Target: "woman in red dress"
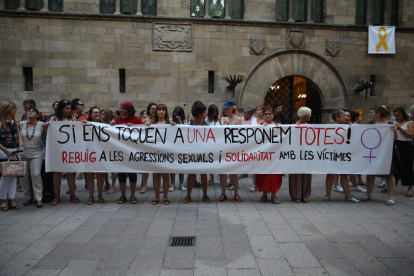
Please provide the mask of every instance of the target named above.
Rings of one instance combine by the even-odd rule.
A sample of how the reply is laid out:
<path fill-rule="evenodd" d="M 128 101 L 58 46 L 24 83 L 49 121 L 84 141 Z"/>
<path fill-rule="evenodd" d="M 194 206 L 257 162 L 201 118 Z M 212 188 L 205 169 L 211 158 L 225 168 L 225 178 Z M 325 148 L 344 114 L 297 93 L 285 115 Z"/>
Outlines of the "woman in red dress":
<path fill-rule="evenodd" d="M 256 174 L 256 185 L 259 192 L 263 192 L 263 194 L 259 201 L 264 202 L 268 201 L 267 194 L 271 194 L 270 201 L 275 204 L 279 204 L 281 202 L 277 199 L 276 195 L 282 184 L 282 174 Z M 279 123 L 273 122 L 274 112 L 272 108 L 266 108 L 264 114 L 266 119 L 261 124 L 266 126 L 275 124 L 278 125 Z"/>

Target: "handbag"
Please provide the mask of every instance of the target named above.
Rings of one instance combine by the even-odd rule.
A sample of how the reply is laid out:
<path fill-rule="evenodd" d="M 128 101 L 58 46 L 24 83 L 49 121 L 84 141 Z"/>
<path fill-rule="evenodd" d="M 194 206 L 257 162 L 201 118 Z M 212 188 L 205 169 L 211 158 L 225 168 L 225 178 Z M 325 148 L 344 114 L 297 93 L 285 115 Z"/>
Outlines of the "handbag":
<path fill-rule="evenodd" d="M 1 162 L 0 165 L 0 172 L 2 177 L 20 177 L 25 175 L 27 166 L 27 161 L 21 161 L 20 156 L 15 154 L 13 155 L 16 155 L 18 160 L 16 161 L 10 161 L 10 157 L 6 162 Z"/>

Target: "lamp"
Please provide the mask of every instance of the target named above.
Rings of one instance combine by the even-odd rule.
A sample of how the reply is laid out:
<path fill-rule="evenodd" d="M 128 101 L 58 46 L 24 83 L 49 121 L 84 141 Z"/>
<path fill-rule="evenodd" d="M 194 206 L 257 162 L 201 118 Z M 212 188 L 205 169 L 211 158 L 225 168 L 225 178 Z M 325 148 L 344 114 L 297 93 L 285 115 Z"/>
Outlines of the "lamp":
<path fill-rule="evenodd" d="M 367 99 L 368 91 L 371 88 L 378 82 L 372 79 L 370 81 L 366 81 L 360 80 L 362 81 L 357 81 L 358 86 L 353 90 L 358 93 L 359 93 L 365 90 L 365 99 Z"/>
<path fill-rule="evenodd" d="M 228 77 L 223 78 L 230 84 L 226 87 L 229 89 L 233 91 L 233 97 L 234 99 L 235 88 L 238 84 L 242 82 L 245 78 L 244 76 L 240 75 L 236 78 L 236 76 L 235 74 L 232 78 L 231 74 L 228 79 Z"/>

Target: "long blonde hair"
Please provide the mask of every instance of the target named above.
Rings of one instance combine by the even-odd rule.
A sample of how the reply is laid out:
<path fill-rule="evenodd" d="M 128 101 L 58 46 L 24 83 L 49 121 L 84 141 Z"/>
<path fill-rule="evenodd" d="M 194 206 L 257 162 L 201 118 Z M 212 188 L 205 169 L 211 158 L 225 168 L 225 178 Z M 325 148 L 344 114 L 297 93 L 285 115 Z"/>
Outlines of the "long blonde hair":
<path fill-rule="evenodd" d="M 0 104 L 0 119 L 4 128 L 7 128 L 7 115 L 8 111 L 14 108 L 16 108 L 16 104 L 10 101 L 5 101 Z M 15 128 L 18 129 L 18 124 L 16 121 L 15 117 L 13 116 L 12 118 L 14 122 Z"/>

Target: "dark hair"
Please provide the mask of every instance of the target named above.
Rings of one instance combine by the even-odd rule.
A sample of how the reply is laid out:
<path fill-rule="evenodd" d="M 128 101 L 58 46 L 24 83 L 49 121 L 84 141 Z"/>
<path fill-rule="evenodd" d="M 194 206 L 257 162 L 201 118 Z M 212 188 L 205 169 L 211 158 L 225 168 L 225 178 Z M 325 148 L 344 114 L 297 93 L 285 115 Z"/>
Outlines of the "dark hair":
<path fill-rule="evenodd" d="M 383 109 L 382 105 L 375 105 L 373 106 L 369 109 L 375 111 L 373 112 L 379 113 L 381 118 L 388 118 L 390 117 L 390 113 L 384 108 Z"/>
<path fill-rule="evenodd" d="M 140 113 L 140 116 L 142 116 L 145 112 L 146 114 L 146 110 L 142 110 Z"/>
<path fill-rule="evenodd" d="M 71 105 L 71 102 L 67 100 L 61 100 L 60 102 L 59 100 L 58 106 L 57 106 L 55 114 L 58 119 L 62 119 L 62 114 L 63 116 L 62 112 L 63 108 L 64 108 L 68 105 Z M 70 116 L 69 114 L 68 118 Z"/>
<path fill-rule="evenodd" d="M 158 105 L 155 103 L 150 103 L 149 105 L 148 103 L 147 110 L 147 115 L 150 116 L 150 110 L 153 105 Z"/>
<path fill-rule="evenodd" d="M 40 116 L 40 114 L 39 110 L 32 106 L 31 106 L 27 109 L 26 113 L 27 112 L 30 110 L 32 110 L 36 112 L 38 116 L 39 114 Z M 36 119 L 39 121 L 40 119 L 39 115 Z"/>
<path fill-rule="evenodd" d="M 167 106 L 163 104 L 158 104 L 156 108 L 155 114 L 154 123 L 158 123 L 160 121 L 160 117 L 159 119 L 157 112 L 159 110 L 164 110 L 165 112 L 164 118 L 166 122 L 169 122 L 169 116 Z"/>
<path fill-rule="evenodd" d="M 72 110 L 76 109 L 77 105 L 78 105 L 79 101 L 82 101 L 78 98 L 74 98 L 71 102 L 71 110 L 74 111 Z"/>
<path fill-rule="evenodd" d="M 275 109 L 270 107 L 266 107 L 264 113 L 267 111 L 269 111 L 273 113 L 274 115 L 275 113 Z"/>
<path fill-rule="evenodd" d="M 391 107 L 389 103 L 381 103 L 381 107 L 383 105 L 387 107 L 386 110 L 390 112 L 391 112 Z"/>
<path fill-rule="evenodd" d="M 93 106 L 95 107 L 91 107 L 88 112 L 88 116 L 87 121 L 92 121 L 92 116 L 91 118 L 93 111 L 93 109 L 98 109 L 99 111 L 99 113 L 101 113 L 101 109 L 99 107 Z"/>
<path fill-rule="evenodd" d="M 23 105 L 30 104 L 30 106 L 34 107 L 35 108 L 36 108 L 36 104 L 34 100 L 32 99 L 27 99 L 23 101 Z"/>
<path fill-rule="evenodd" d="M 204 113 L 205 110 L 207 110 L 207 107 L 200 101 L 195 101 L 193 105 L 191 110 L 191 114 L 192 114 L 194 118 L 197 118 Z"/>
<path fill-rule="evenodd" d="M 337 121 L 337 117 L 341 117 L 344 112 L 345 114 L 345 111 L 343 110 L 334 110 L 331 115 L 332 115 L 333 122 L 334 121 L 336 122 Z"/>
<path fill-rule="evenodd" d="M 401 113 L 401 116 L 402 114 L 404 120 L 407 121 L 409 121 L 409 118 L 404 109 L 405 108 L 399 107 L 395 108 L 393 111 L 393 113 L 397 112 Z"/>
<path fill-rule="evenodd" d="M 131 117 L 135 115 L 136 111 L 133 105 L 130 105 L 132 106 L 128 109 L 127 113 L 129 117 Z"/>
<path fill-rule="evenodd" d="M 55 104 L 60 102 L 58 101 L 54 101 L 52 105 L 53 108 Z"/>
<path fill-rule="evenodd" d="M 208 115 L 208 121 L 211 122 L 217 122 L 219 120 L 218 115 L 219 113 L 218 108 L 215 104 L 211 104 L 208 108 L 207 117 Z M 214 116 L 215 111 L 216 113 Z"/>
<path fill-rule="evenodd" d="M 274 110 L 275 115 L 276 113 L 276 111 L 277 107 L 282 106 L 282 104 L 278 102 L 275 102 L 272 107 Z"/>
<path fill-rule="evenodd" d="M 178 106 L 174 109 L 172 117 L 172 121 L 176 122 L 174 123 L 179 123 L 179 122 L 174 116 L 174 114 L 177 114 L 180 118 L 181 122 L 184 123 L 186 119 L 185 117 L 185 113 L 183 108 L 180 106 Z"/>
<path fill-rule="evenodd" d="M 107 108 L 105 108 L 101 110 L 101 114 L 104 113 L 106 117 L 107 116 L 108 116 L 110 121 L 114 119 L 115 118 L 114 113 L 111 109 Z"/>
<path fill-rule="evenodd" d="M 355 111 L 350 111 L 351 122 L 353 123 L 360 117 L 360 113 Z"/>

